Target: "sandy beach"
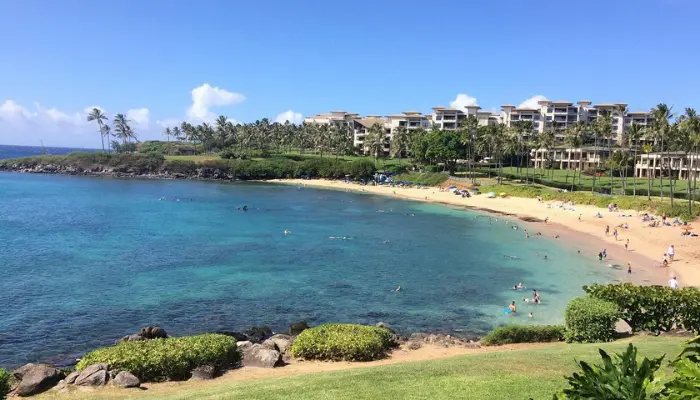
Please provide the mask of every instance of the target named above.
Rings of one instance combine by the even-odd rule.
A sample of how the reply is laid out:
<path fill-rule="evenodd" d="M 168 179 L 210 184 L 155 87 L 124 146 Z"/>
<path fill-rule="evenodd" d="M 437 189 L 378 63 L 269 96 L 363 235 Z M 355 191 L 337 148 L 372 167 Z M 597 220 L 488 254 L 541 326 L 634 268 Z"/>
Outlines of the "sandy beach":
<path fill-rule="evenodd" d="M 563 206 L 561 201 L 540 202 L 536 199 L 524 198 L 488 198 L 485 194 L 464 198 L 438 188 L 425 189 L 362 185 L 340 181 L 291 179 L 293 180 L 273 180 L 268 182 L 381 195 L 412 200 L 429 202 L 507 215 L 521 219 L 532 226 L 527 229 L 554 237 L 558 235 L 567 245 L 579 247 L 582 254 L 590 254 L 593 259 L 603 249 L 607 249 L 608 257 L 603 264 L 632 265 L 633 271 L 630 281 L 636 284 L 666 284 L 670 277 L 677 276 L 681 287 L 689 286 L 700 287 L 700 237 L 681 237 L 679 227 L 665 226 L 652 228 L 642 221 L 640 212 L 632 210 L 621 210 L 614 212 L 591 206 Z M 675 246 L 675 260 L 667 267 L 662 267 L 661 262 L 670 244 Z M 629 229 L 619 228 L 617 240 L 611 235 L 617 226 L 626 223 Z M 610 225 L 610 235 L 605 235 L 606 225 Z M 629 238 L 629 245 L 626 251 L 625 244 Z M 599 212 L 603 218 L 595 217 Z M 549 223 L 542 222 L 546 217 Z"/>

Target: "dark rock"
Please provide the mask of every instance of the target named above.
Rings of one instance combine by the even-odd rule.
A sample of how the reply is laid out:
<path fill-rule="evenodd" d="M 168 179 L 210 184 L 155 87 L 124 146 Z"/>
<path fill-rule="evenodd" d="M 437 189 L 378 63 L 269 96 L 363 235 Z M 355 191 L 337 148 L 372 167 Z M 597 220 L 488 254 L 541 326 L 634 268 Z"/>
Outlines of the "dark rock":
<path fill-rule="evenodd" d="M 99 364 L 94 364 L 89 366 L 80 372 L 80 374 L 75 380 L 74 384 L 78 386 L 103 386 L 107 383 L 109 379 L 108 371 L 108 365 L 103 363 Z"/>
<path fill-rule="evenodd" d="M 147 340 L 146 338 L 138 334 L 130 334 L 132 335 L 127 335 L 118 340 L 118 342 L 125 342 L 138 341 L 142 341 Z"/>
<path fill-rule="evenodd" d="M 379 322 L 374 326 L 386 329 L 393 333 L 395 333 L 389 326 L 389 325 L 383 322 Z"/>
<path fill-rule="evenodd" d="M 217 331 L 219 332 L 214 332 L 215 334 L 219 334 L 233 337 L 236 341 L 248 341 L 248 336 L 242 333 L 233 331 Z"/>
<path fill-rule="evenodd" d="M 287 353 L 291 346 L 293 339 L 292 337 L 287 335 L 281 334 L 276 334 L 269 338 L 263 343 L 263 347 L 264 347 L 279 351 L 281 353 Z"/>
<path fill-rule="evenodd" d="M 167 338 L 168 336 L 165 330 L 159 327 L 151 326 L 140 328 L 139 335 L 147 339 Z"/>
<path fill-rule="evenodd" d="M 243 355 L 243 367 L 249 367 L 272 368 L 283 364 L 281 352 L 267 348 L 266 348 L 259 344 L 253 344 L 248 346 L 242 351 Z"/>
<path fill-rule="evenodd" d="M 109 380 L 115 379 L 119 372 L 119 371 L 112 370 L 108 370 L 108 376 Z"/>
<path fill-rule="evenodd" d="M 306 321 L 299 321 L 301 322 L 292 323 L 289 328 L 289 334 L 292 336 L 296 336 L 303 331 L 310 328 L 310 327 Z"/>
<path fill-rule="evenodd" d="M 190 380 L 210 380 L 215 378 L 217 373 L 216 368 L 210 365 L 203 365 L 198 367 L 191 371 L 192 376 L 191 376 Z"/>
<path fill-rule="evenodd" d="M 25 369 L 22 372 L 22 378 L 16 390 L 17 395 L 22 396 L 29 396 L 41 393 L 55 386 L 65 375 L 60 371 L 53 367 L 48 365 L 39 364 Z"/>
<path fill-rule="evenodd" d="M 418 341 L 409 341 L 405 343 L 404 348 L 408 350 L 416 350 L 421 348 L 422 346 L 422 342 Z"/>
<path fill-rule="evenodd" d="M 134 375 L 127 371 L 123 371 L 118 373 L 112 382 L 115 385 L 125 388 L 135 388 L 140 386 L 140 380 Z"/>
<path fill-rule="evenodd" d="M 65 378 L 65 383 L 68 384 L 74 384 L 76 379 L 80 376 L 81 372 L 82 371 L 75 371 L 71 373 Z"/>
<path fill-rule="evenodd" d="M 243 332 L 247 337 L 250 342 L 255 343 L 261 343 L 268 337 L 272 335 L 272 330 L 268 327 L 251 327 L 251 328 Z"/>
<path fill-rule="evenodd" d="M 48 364 L 60 369 L 71 367 L 75 366 L 79 360 L 83 355 L 79 353 L 74 353 L 72 354 L 64 354 L 51 357 L 45 360 L 42 363 Z"/>

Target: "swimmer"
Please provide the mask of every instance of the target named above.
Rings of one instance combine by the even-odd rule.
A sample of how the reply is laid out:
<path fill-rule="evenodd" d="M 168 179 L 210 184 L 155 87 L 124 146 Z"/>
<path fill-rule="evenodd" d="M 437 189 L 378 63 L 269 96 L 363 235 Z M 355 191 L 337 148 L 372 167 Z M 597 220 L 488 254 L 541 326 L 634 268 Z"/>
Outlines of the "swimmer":
<path fill-rule="evenodd" d="M 533 318 L 533 314 L 531 311 L 528 316 L 529 318 Z"/>
<path fill-rule="evenodd" d="M 383 244 L 387 244 L 391 241 L 388 240 L 385 240 L 384 239 Z"/>
<path fill-rule="evenodd" d="M 555 239 L 558 239 L 560 236 L 561 235 L 557 235 L 556 234 Z"/>
<path fill-rule="evenodd" d="M 517 285 L 514 285 L 512 288 L 512 290 L 517 290 L 518 289 Z"/>
<path fill-rule="evenodd" d="M 523 298 L 523 300 L 525 303 L 529 303 L 530 301 L 530 299 L 528 298 Z"/>
<path fill-rule="evenodd" d="M 522 283 L 523 282 L 519 282 L 517 286 L 518 289 L 522 289 L 524 287 Z"/>
<path fill-rule="evenodd" d="M 517 308 L 515 304 L 515 301 L 512 301 L 508 308 L 511 312 L 512 314 L 516 314 L 517 310 Z"/>
<path fill-rule="evenodd" d="M 402 286 L 398 285 L 395 290 L 396 292 L 400 292 L 401 291 L 401 287 Z"/>
<path fill-rule="evenodd" d="M 284 235 L 288 235 L 292 232 L 286 229 L 284 231 Z"/>
<path fill-rule="evenodd" d="M 529 239 L 530 237 L 529 233 L 526 233 L 526 239 Z"/>
<path fill-rule="evenodd" d="M 544 255 L 544 260 L 548 260 L 548 259 L 547 255 Z"/>

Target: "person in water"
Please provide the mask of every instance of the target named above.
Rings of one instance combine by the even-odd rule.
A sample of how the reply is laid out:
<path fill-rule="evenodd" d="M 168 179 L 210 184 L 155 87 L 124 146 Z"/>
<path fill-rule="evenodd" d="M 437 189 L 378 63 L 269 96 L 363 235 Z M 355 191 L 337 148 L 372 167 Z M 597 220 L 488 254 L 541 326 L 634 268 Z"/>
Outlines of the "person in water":
<path fill-rule="evenodd" d="M 401 287 L 402 286 L 398 285 L 395 290 L 396 292 L 400 292 L 401 291 Z"/>
<path fill-rule="evenodd" d="M 524 287 L 522 283 L 523 282 L 519 282 L 517 286 L 518 289 L 522 289 Z"/>
<path fill-rule="evenodd" d="M 533 314 L 531 311 L 528 316 L 529 318 L 533 318 Z"/>
<path fill-rule="evenodd" d="M 284 235 L 289 235 L 291 232 L 288 230 L 284 230 Z"/>
<path fill-rule="evenodd" d="M 508 307 L 510 311 L 512 314 L 516 314 L 517 310 L 517 308 L 515 304 L 515 301 L 512 301 L 510 305 Z"/>

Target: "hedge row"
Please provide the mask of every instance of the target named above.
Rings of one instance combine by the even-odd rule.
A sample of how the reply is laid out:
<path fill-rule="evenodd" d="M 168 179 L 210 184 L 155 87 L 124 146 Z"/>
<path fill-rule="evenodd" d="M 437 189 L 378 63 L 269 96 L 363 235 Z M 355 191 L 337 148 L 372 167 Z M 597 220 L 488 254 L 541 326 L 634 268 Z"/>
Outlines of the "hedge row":
<path fill-rule="evenodd" d="M 587 296 L 573 299 L 568 304 L 565 310 L 565 316 L 566 328 L 565 337 L 568 342 L 581 342 L 585 343 L 606 342 L 613 340 L 616 330 L 616 324 L 620 318 L 620 312 L 617 306 L 613 303 L 593 297 Z"/>
<path fill-rule="evenodd" d="M 565 328 L 561 325 L 507 325 L 496 328 L 487 335 L 481 339 L 481 343 L 486 346 L 490 346 L 520 343 L 556 342 L 564 339 Z"/>
<path fill-rule="evenodd" d="M 6 397 L 10 390 L 10 382 L 11 374 L 7 370 L 3 369 L 0 368 L 0 400 L 4 400 Z"/>
<path fill-rule="evenodd" d="M 375 166 L 370 160 L 362 159 L 351 161 L 334 160 L 329 158 L 319 158 L 296 161 L 287 157 L 258 160 L 246 160 L 229 159 L 201 161 L 179 160 L 166 160 L 164 156 L 158 153 L 108 153 L 96 152 L 90 153 L 81 152 L 60 156 L 39 156 L 14 159 L 0 160 L 0 169 L 10 169 L 14 164 L 26 169 L 42 165 L 49 165 L 87 169 L 110 168 L 120 172 L 143 174 L 165 173 L 192 176 L 201 176 L 230 175 L 236 179 L 276 179 L 309 177 L 314 178 L 343 178 L 347 176 L 355 178 L 369 178 L 375 173 Z"/>
<path fill-rule="evenodd" d="M 122 342 L 114 346 L 98 349 L 84 355 L 75 368 L 81 371 L 90 365 L 98 363 L 107 363 L 110 369 L 129 371 L 143 381 L 187 380 L 192 370 L 201 365 L 212 365 L 218 368 L 225 368 L 236 366 L 240 361 L 240 354 L 237 349 L 237 341 L 231 337 L 217 334 L 205 334 L 201 335 L 143 341 Z"/>
<path fill-rule="evenodd" d="M 305 330 L 296 337 L 291 349 L 292 354 L 295 358 L 341 361 L 370 361 L 384 357 L 387 350 L 393 346 L 392 334 L 387 328 L 350 324 L 325 324 L 317 327 Z"/>
<path fill-rule="evenodd" d="M 584 291 L 594 297 L 615 303 L 621 312 L 621 318 L 627 322 L 634 332 L 641 331 L 649 331 L 655 333 L 666 332 L 677 326 L 696 333 L 700 333 L 700 290 L 693 288 L 686 288 L 678 290 L 660 286 L 637 286 L 627 283 L 623 284 L 593 285 L 583 287 Z"/>

